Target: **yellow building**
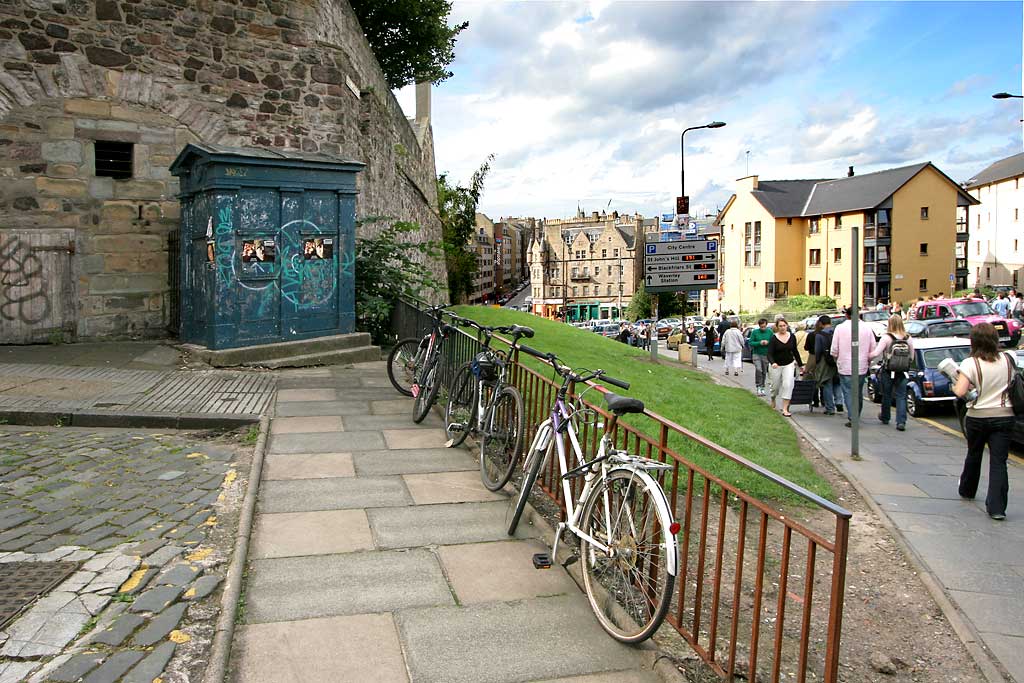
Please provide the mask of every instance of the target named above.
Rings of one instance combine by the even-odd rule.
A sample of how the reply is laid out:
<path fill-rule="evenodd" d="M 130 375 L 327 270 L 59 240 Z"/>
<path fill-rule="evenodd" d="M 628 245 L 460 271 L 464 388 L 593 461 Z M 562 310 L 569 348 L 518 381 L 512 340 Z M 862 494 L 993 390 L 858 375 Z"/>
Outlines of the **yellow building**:
<path fill-rule="evenodd" d="M 724 263 L 722 308 L 756 313 L 793 294 L 831 295 L 840 307 L 853 303 L 851 253 L 854 226 L 859 228 L 861 305 L 901 301 L 905 307 L 920 298 L 939 293 L 949 294 L 954 285 L 949 276 L 955 273 L 958 209 L 978 202 L 930 162 L 861 175 L 850 174 L 842 179 L 761 181 L 755 175 L 737 180 L 737 189 L 717 219 L 722 231 L 721 257 Z"/>

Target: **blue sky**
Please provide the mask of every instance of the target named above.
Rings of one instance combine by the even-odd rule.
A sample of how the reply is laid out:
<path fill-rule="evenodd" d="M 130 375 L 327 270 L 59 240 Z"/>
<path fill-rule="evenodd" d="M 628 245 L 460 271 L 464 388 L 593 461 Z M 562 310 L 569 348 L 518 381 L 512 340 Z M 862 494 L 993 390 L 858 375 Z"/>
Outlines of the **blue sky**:
<path fill-rule="evenodd" d="M 765 179 L 839 177 L 853 164 L 858 174 L 929 160 L 957 181 L 965 180 L 993 161 L 1022 151 L 1022 100 L 993 101 L 992 92 L 1022 93 L 1022 2 L 785 2 L 526 2 L 455 0 L 451 20 L 471 22 L 457 42 L 453 77 L 434 89 L 432 114 L 438 172 L 464 182 L 490 152 L 496 154 L 479 208 L 493 218 L 504 216 L 567 217 L 579 204 L 588 211 L 610 208 L 652 215 L 669 209 L 679 189 L 679 131 L 714 120 L 727 121 L 725 129 L 692 131 L 686 135 L 686 188 L 693 206 L 713 211 L 729 198 L 736 179 L 750 173 Z M 397 94 L 411 116 L 412 92 L 407 88 Z"/>

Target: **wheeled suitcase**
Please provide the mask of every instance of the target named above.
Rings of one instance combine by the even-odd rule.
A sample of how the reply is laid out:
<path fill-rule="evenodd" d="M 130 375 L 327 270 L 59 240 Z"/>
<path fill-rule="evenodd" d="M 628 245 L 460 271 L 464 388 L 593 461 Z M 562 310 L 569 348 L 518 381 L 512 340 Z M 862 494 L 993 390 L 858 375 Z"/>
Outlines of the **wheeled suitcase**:
<path fill-rule="evenodd" d="M 790 403 L 791 406 L 800 405 L 806 405 L 811 406 L 817 389 L 817 383 L 813 380 L 795 380 L 792 396 Z M 813 413 L 813 406 L 811 410 Z"/>

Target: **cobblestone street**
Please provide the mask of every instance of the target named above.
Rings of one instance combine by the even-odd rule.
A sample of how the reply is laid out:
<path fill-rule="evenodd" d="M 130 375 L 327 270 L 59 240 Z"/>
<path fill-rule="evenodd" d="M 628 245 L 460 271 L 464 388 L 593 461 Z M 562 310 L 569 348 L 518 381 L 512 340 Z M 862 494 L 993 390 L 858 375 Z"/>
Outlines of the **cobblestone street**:
<path fill-rule="evenodd" d="M 245 488 L 235 467 L 248 447 L 240 448 L 229 439 L 212 440 L 208 434 L 91 429 L 0 427 L 0 569 L 13 576 L 32 574 L 32 563 L 67 562 L 70 576 L 4 627 L 13 610 L 9 602 L 0 614 L 0 683 L 19 681 L 75 681 L 83 677 L 91 683 L 111 683 L 116 680 L 149 682 L 161 675 L 177 649 L 208 646 L 217 610 L 212 600 L 199 604 L 220 586 L 222 569 L 231 552 L 233 517 Z"/>

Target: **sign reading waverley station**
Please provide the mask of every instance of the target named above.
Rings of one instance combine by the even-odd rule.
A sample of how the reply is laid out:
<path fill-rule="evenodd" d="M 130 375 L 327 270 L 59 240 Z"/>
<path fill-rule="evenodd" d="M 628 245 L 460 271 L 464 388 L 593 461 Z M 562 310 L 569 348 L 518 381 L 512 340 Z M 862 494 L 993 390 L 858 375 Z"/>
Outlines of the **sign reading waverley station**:
<path fill-rule="evenodd" d="M 718 240 L 693 239 L 689 240 L 666 242 L 650 242 L 645 245 L 645 262 L 644 281 L 648 292 L 655 293 L 718 288 Z"/>

